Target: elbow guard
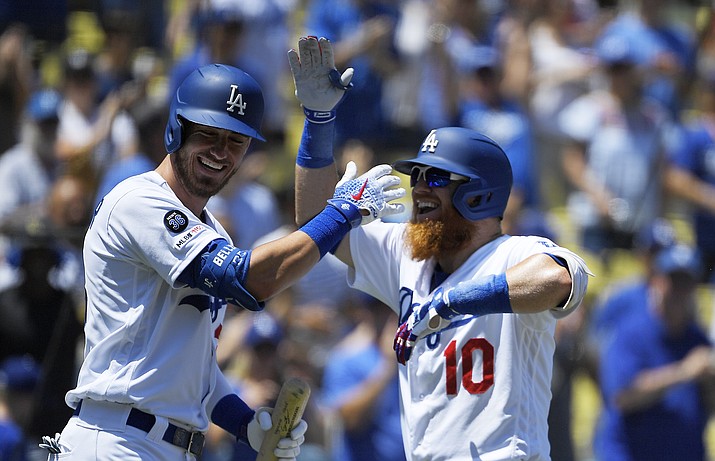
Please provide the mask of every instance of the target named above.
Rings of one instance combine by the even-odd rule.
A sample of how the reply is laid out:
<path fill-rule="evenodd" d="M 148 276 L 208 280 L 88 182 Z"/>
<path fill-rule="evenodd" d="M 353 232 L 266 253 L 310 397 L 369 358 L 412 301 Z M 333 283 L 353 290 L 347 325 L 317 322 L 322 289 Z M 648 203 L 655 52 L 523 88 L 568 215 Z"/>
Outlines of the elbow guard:
<path fill-rule="evenodd" d="M 251 254 L 251 250 L 242 250 L 233 246 L 223 239 L 218 239 L 211 242 L 205 249 L 180 276 L 179 280 L 194 288 L 198 288 L 210 295 L 225 299 L 230 303 L 238 305 L 253 311 L 261 311 L 264 307 L 264 303 L 256 300 L 243 286 L 247 275 Z"/>
<path fill-rule="evenodd" d="M 561 248 L 555 248 L 550 250 L 548 254 L 553 257 L 557 257 L 566 262 L 567 268 L 570 274 L 572 282 L 571 290 L 569 296 L 564 305 L 556 308 L 552 310 L 553 315 L 558 318 L 563 318 L 580 305 L 586 293 L 588 282 L 588 276 L 593 276 L 583 259 L 567 249 Z"/>

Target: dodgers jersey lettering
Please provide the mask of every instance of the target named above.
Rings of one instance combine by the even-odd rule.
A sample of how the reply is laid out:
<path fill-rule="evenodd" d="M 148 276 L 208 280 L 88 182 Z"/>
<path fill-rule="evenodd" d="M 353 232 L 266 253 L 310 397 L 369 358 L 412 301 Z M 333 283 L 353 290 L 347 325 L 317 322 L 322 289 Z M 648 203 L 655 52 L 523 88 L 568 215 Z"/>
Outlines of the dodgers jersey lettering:
<path fill-rule="evenodd" d="M 182 204 L 159 174 L 153 171 L 124 180 L 110 192 L 98 206 L 85 238 L 84 257 L 87 277 L 85 284 L 87 295 L 84 361 L 79 373 L 77 387 L 66 394 L 66 402 L 73 408 L 83 399 L 124 403 L 204 432 L 210 424 L 205 409 L 230 392 L 230 387 L 218 369 L 215 358 L 215 349 L 226 306 L 225 300 L 213 298 L 200 290 L 184 287 L 175 280 L 210 241 L 220 237 L 231 241 L 227 233 L 207 210 L 204 223 Z"/>
<path fill-rule="evenodd" d="M 536 423 L 536 418 L 547 416 L 551 395 L 550 387 L 555 345 L 553 337 L 557 319 L 576 307 L 581 300 L 572 300 L 566 308 L 534 314 L 495 314 L 478 317 L 467 315 L 455 317 L 449 326 L 418 341 L 406 366 L 399 366 L 400 390 L 403 400 L 411 402 L 402 413 L 402 428 L 408 461 L 504 460 L 510 459 L 549 460 L 547 424 Z M 411 260 L 403 238 L 405 226 L 375 222 L 351 232 L 350 245 L 355 268 L 348 273 L 349 284 L 383 301 L 405 321 L 414 306 L 423 304 L 431 296 L 430 284 L 435 262 L 431 260 L 420 262 Z M 479 249 L 440 285 L 446 288 L 485 275 L 501 273 L 533 254 L 570 252 L 541 237 L 502 236 Z"/>

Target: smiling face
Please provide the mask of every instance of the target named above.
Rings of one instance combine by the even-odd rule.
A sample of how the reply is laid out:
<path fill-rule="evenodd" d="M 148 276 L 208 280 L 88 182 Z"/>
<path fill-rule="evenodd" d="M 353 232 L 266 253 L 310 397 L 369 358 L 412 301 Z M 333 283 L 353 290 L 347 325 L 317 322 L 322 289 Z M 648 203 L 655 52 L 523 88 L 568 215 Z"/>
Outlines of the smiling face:
<path fill-rule="evenodd" d="M 181 148 L 170 156 L 176 177 L 185 191 L 195 197 L 205 199 L 217 194 L 228 182 L 238 169 L 250 144 L 250 137 L 222 129 L 186 122 L 186 136 Z"/>
<path fill-rule="evenodd" d="M 430 187 L 424 179 L 421 179 L 414 184 L 412 191 L 413 208 L 412 217 L 412 222 L 416 223 L 428 220 L 444 220 L 444 214 L 457 213 L 452 204 L 452 196 L 458 184 L 459 183 L 453 181 L 443 187 Z"/>

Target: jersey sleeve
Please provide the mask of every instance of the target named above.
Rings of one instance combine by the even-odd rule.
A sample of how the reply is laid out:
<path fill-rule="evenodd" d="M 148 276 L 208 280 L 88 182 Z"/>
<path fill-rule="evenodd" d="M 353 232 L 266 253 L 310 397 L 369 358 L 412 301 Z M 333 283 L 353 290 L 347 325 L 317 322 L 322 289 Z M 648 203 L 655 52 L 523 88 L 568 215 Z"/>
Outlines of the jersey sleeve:
<path fill-rule="evenodd" d="M 367 225 L 354 229 L 350 234 L 350 248 L 354 266 L 348 270 L 348 285 L 378 299 L 399 313 L 400 264 L 403 257 L 404 245 L 404 225 L 376 221 Z"/>
<path fill-rule="evenodd" d="M 128 193 L 109 205 L 113 208 L 107 211 L 106 223 L 108 236 L 115 243 L 119 258 L 124 254 L 128 259 L 140 261 L 155 271 L 171 285 L 175 287 L 183 285 L 176 279 L 209 242 L 219 238 L 228 238 L 205 224 L 173 197 L 167 194 L 153 194 L 151 189 L 140 189 Z"/>
<path fill-rule="evenodd" d="M 213 388 L 207 400 L 206 407 L 208 416 L 212 414 L 217 404 L 225 397 L 235 393 L 234 389 L 232 385 L 223 373 L 216 361 L 214 361 L 214 371 L 216 378 Z"/>
<path fill-rule="evenodd" d="M 568 249 L 559 246 L 547 238 L 530 236 L 528 237 L 511 237 L 517 244 L 511 254 L 512 261 L 510 261 L 509 266 L 514 265 L 532 255 L 541 253 L 556 257 L 564 261 L 571 277 L 572 281 L 571 289 L 568 297 L 563 304 L 550 310 L 550 313 L 557 318 L 562 318 L 566 316 L 578 307 L 582 302 L 585 296 L 588 283 L 588 277 L 593 275 L 583 259 Z"/>

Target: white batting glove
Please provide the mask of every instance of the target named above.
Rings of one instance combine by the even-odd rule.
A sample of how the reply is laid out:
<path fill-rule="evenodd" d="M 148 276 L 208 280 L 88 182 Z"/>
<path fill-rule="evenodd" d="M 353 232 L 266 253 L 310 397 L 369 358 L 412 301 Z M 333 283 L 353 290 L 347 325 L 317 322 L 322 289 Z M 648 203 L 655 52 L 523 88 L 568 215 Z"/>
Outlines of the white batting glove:
<path fill-rule="evenodd" d="M 54 438 L 50 436 L 42 436 L 42 442 L 38 446 L 41 448 L 48 450 L 50 454 L 58 454 L 62 452 L 62 448 L 59 443 L 60 437 L 60 433 L 56 433 Z"/>
<path fill-rule="evenodd" d="M 274 451 L 274 455 L 281 461 L 296 461 L 296 458 L 300 452 L 300 446 L 304 443 L 305 439 L 304 435 L 307 430 L 307 423 L 302 419 L 290 433 L 290 436 L 280 439 Z M 247 436 L 250 446 L 257 452 L 259 451 L 266 434 L 272 427 L 271 408 L 261 407 L 257 409 L 253 419 L 247 426 Z"/>
<path fill-rule="evenodd" d="M 292 49 L 288 51 L 289 62 L 295 86 L 295 95 L 302 105 L 309 121 L 316 123 L 325 123 L 335 118 L 334 110 L 344 96 L 347 89 L 351 87 L 351 81 L 353 74 L 353 69 L 349 68 L 341 75 L 335 67 L 332 46 L 328 38 L 300 37 L 298 44 L 298 51 Z"/>
<path fill-rule="evenodd" d="M 361 210 L 362 218 L 359 222 L 352 223 L 353 228 L 387 216 L 404 212 L 404 205 L 400 203 L 390 203 L 405 196 L 406 192 L 405 188 L 388 189 L 400 184 L 400 178 L 391 174 L 392 166 L 385 164 L 379 165 L 374 167 L 366 173 L 356 178 L 357 170 L 356 164 L 351 161 L 346 165 L 346 170 L 341 180 L 337 183 L 334 195 L 328 202 L 339 209 L 344 206 L 356 206 Z"/>

